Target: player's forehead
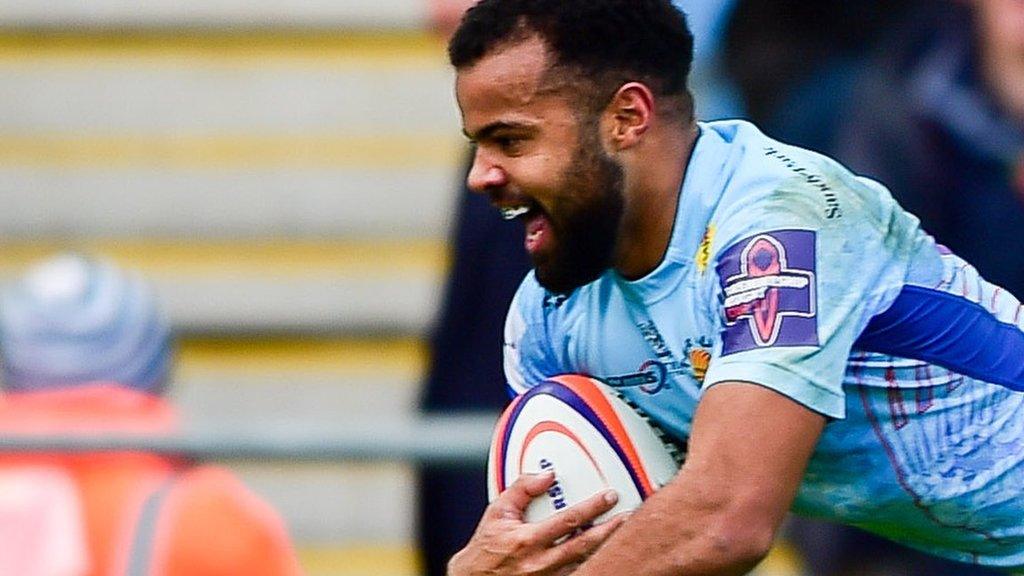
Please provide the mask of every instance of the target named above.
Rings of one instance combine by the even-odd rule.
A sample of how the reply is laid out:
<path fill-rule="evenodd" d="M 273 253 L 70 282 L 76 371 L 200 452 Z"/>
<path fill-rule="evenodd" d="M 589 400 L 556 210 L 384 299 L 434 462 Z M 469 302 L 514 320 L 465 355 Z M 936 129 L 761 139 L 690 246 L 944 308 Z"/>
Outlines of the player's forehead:
<path fill-rule="evenodd" d="M 456 96 L 462 114 L 464 130 L 470 137 L 494 123 L 511 124 L 527 124 L 554 120 L 550 116 L 563 114 L 567 107 L 561 91 L 553 89 L 548 72 L 548 54 L 544 43 L 535 36 L 494 50 L 471 66 L 460 69 L 456 72 Z"/>

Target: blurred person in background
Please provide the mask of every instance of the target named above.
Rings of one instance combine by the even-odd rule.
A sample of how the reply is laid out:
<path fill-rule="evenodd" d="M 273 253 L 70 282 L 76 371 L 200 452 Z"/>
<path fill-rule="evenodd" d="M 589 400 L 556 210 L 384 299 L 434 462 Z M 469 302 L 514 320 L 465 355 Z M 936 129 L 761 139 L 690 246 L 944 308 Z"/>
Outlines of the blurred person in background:
<path fill-rule="evenodd" d="M 301 573 L 284 525 L 275 512 L 226 470 L 212 466 L 197 466 L 185 459 L 136 451 L 83 453 L 0 453 L 0 574 L 26 576 L 90 576 L 159 574 L 165 576 L 291 575 Z M 0 350 L 4 393 L 0 398 L 0 435 L 119 435 L 164 436 L 176 432 L 177 415 L 164 397 L 173 361 L 173 337 L 149 286 L 140 278 L 106 262 L 75 255 L 61 255 L 35 265 L 0 296 Z"/>
<path fill-rule="evenodd" d="M 853 91 L 858 74 L 872 49 L 891 30 L 901 24 L 905 15 L 912 12 L 916 0 L 814 0 L 740 0 L 725 30 L 721 58 L 728 77 L 738 92 L 745 117 L 762 126 L 768 135 L 818 151 L 827 145 L 836 128 L 839 109 Z"/>
<path fill-rule="evenodd" d="M 519 227 L 506 224 L 483 196 L 463 192 L 459 194 L 458 214 L 451 237 L 453 252 L 442 303 L 430 340 L 431 358 L 420 402 L 421 410 L 432 415 L 498 412 L 509 400 L 503 389 L 501 329 L 507 308 L 520 282 L 529 269 L 529 261 L 522 247 Z M 445 576 L 447 560 L 467 542 L 487 502 L 485 462 L 477 466 L 453 467 L 428 465 L 421 468 L 419 479 L 417 534 L 427 576 Z"/>
<path fill-rule="evenodd" d="M 833 152 L 855 170 L 885 184 L 903 206 L 921 218 L 923 227 L 939 241 L 974 264 L 985 277 L 1016 294 L 1024 294 L 1024 140 L 1024 0 L 946 0 L 925 5 L 915 15 L 914 21 L 884 44 L 861 76 L 834 139 Z"/>
<path fill-rule="evenodd" d="M 456 196 L 455 216 L 450 236 L 450 266 L 442 299 L 430 337 L 431 356 L 420 400 L 420 409 L 429 416 L 476 412 L 496 412 L 508 402 L 501 385 L 503 381 L 501 332 L 507 308 L 520 282 L 529 269 L 529 260 L 522 246 L 520 229 L 503 222 L 486 199 L 465 189 L 463 172 Z M 417 540 L 427 576 L 445 576 L 448 559 L 467 542 L 487 502 L 485 463 L 461 468 L 427 465 L 420 468 L 417 499 Z M 446 40 L 465 12 L 476 0 L 432 0 L 435 29 Z M 467 154 L 463 170 L 468 170 L 472 157 Z"/>

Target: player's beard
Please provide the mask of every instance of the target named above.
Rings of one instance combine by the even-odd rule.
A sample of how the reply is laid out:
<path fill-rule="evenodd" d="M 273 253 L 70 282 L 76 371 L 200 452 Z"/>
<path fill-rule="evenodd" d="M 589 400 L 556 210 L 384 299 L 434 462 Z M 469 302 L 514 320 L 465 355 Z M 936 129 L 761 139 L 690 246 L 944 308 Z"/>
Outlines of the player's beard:
<path fill-rule="evenodd" d="M 613 263 L 624 206 L 624 179 L 622 167 L 606 154 L 599 143 L 597 135 L 588 133 L 582 138 L 573 155 L 573 159 L 562 180 L 564 189 L 572 195 L 572 200 L 561 202 L 552 207 L 549 217 L 555 240 L 550 251 L 537 254 L 533 257 L 538 282 L 549 291 L 560 294 L 566 294 L 599 278 Z"/>

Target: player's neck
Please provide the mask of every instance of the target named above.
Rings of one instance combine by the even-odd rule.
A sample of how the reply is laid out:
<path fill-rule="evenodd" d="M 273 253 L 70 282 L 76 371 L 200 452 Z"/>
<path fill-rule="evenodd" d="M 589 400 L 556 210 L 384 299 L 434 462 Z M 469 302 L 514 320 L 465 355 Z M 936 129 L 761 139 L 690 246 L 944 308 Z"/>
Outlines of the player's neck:
<path fill-rule="evenodd" d="M 620 229 L 615 268 L 620 275 L 631 280 L 642 278 L 657 268 L 664 258 L 672 236 L 679 199 L 679 194 L 692 150 L 695 144 L 698 132 L 696 124 L 690 121 L 681 131 L 677 126 L 664 126 L 660 134 L 652 134 L 643 148 L 625 162 L 625 208 Z"/>

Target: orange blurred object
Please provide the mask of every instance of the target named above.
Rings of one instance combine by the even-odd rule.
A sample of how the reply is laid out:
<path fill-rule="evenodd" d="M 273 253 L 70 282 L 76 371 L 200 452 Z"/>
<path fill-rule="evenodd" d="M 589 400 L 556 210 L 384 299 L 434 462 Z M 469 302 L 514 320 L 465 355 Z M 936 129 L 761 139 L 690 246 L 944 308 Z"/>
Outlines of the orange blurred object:
<path fill-rule="evenodd" d="M 0 454 L 0 482 L 8 496 L 0 496 L 0 534 L 19 534 L 16 550 L 4 555 L 32 566 L 32 550 L 36 550 L 36 572 L 21 567 L 19 575 L 104 576 L 115 574 L 165 576 L 263 575 L 272 576 L 302 573 L 283 523 L 273 509 L 251 492 L 227 470 L 212 466 L 196 466 L 182 459 L 140 452 L 106 452 L 102 453 L 76 453 Z M 41 435 L 98 434 L 102 433 L 157 435 L 174 433 L 178 417 L 165 399 L 114 384 L 92 384 L 68 389 L 14 394 L 0 397 L 0 433 Z M 24 517 L 45 518 L 49 530 L 26 530 Z M 30 506 L 38 506 L 34 515 L 25 512 Z"/>

